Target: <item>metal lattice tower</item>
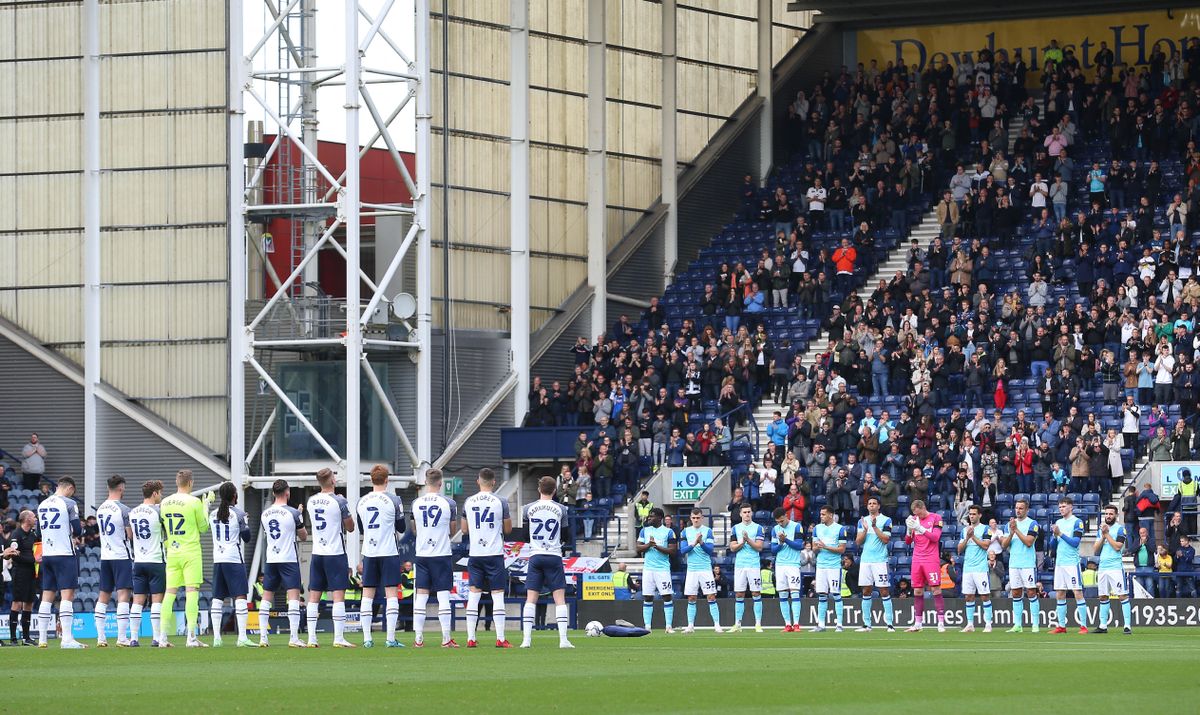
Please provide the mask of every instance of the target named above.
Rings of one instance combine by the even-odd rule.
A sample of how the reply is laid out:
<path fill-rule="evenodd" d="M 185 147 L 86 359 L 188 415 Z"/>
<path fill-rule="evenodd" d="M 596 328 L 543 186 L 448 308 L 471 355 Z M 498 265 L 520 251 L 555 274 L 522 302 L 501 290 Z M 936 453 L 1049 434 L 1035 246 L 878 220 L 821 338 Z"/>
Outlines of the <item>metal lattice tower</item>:
<path fill-rule="evenodd" d="M 383 408 L 419 478 L 431 461 L 431 368 L 429 350 L 432 313 L 429 222 L 431 109 L 429 83 L 429 0 L 413 0 L 414 37 L 395 37 L 384 28 L 386 19 L 399 14 L 395 0 L 384 0 L 375 13 L 356 0 L 344 1 L 345 47 L 337 61 L 319 65 L 316 58 L 332 56 L 316 44 L 315 0 L 287 0 L 286 6 L 263 0 L 269 13 L 255 44 L 247 48 L 243 41 L 245 0 L 231 0 L 229 7 L 229 140 L 230 320 L 230 429 L 231 477 L 240 489 L 267 483 L 273 475 L 250 475 L 247 470 L 279 415 L 270 416 L 259 435 L 247 434 L 245 376 L 249 367 L 278 399 L 282 410 L 301 424 L 337 468 L 353 513 L 361 484 L 360 445 L 360 404 L 364 398 L 359 382 L 364 376 Z M 346 438 L 342 454 L 306 417 L 264 366 L 264 349 L 344 351 Z M 250 262 L 263 258 L 246 223 L 267 215 L 300 217 L 303 250 L 293 259 L 291 274 L 276 279 L 265 300 L 247 307 Z M 382 294 L 408 252 L 415 249 L 417 268 L 415 327 L 407 340 L 364 338 L 363 330 L 375 310 L 393 300 Z M 417 363 L 415 440 L 411 441 L 368 361 L 371 349 L 409 349 Z M 412 225 L 377 286 L 360 266 L 360 221 L 365 216 L 412 215 Z M 359 163 L 367 148 L 383 141 L 413 199 L 410 204 L 363 203 Z M 319 160 L 316 139 L 317 96 L 338 92 L 346 130 L 345 170 L 339 174 Z M 318 253 L 325 245 L 334 247 L 346 260 L 345 311 L 315 312 L 310 290 Z M 276 136 L 263 159 L 244 161 L 245 107 L 261 108 Z M 402 163 L 390 127 L 410 102 L 416 102 L 416 176 Z M 283 169 L 296 176 L 281 183 L 276 203 L 260 204 L 263 173 L 286 142 L 289 154 L 302 156 L 302 166 Z M 400 83 L 408 89 L 396 107 L 378 106 L 369 87 L 382 83 Z M 376 42 L 385 44 L 394 56 L 387 67 L 363 66 L 363 56 Z M 268 316 L 277 308 L 289 310 L 297 330 L 271 333 Z M 374 136 L 360 142 L 359 119 L 365 108 L 375 127 Z M 254 70 L 255 60 L 264 52 L 278 53 L 276 69 Z M 259 91 L 254 83 L 265 82 L 278 91 Z M 344 233 L 344 246 L 335 235 L 339 228 Z M 367 285 L 370 294 L 361 296 L 360 285 Z"/>

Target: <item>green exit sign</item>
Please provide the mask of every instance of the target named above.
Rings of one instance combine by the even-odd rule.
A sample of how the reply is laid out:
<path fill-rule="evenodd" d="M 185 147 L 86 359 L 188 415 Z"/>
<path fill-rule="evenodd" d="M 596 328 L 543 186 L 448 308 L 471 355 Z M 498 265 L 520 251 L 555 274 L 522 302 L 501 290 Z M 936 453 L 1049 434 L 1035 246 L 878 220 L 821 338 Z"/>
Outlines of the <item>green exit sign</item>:
<path fill-rule="evenodd" d="M 452 477 L 444 480 L 443 483 L 443 491 L 445 496 L 457 496 L 462 494 L 463 490 L 463 479 L 460 477 Z"/>

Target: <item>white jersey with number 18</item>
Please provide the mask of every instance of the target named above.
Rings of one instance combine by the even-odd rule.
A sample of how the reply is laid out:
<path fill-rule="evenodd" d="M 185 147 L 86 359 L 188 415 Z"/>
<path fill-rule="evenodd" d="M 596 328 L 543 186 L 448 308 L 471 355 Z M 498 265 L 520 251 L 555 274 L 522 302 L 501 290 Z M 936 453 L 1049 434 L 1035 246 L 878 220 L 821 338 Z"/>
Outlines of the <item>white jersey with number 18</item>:
<path fill-rule="evenodd" d="M 135 563 L 149 563 L 160 564 L 165 562 L 164 539 L 164 530 L 158 505 L 142 504 L 130 509 L 129 516 L 130 524 L 133 535 L 134 559 Z"/>

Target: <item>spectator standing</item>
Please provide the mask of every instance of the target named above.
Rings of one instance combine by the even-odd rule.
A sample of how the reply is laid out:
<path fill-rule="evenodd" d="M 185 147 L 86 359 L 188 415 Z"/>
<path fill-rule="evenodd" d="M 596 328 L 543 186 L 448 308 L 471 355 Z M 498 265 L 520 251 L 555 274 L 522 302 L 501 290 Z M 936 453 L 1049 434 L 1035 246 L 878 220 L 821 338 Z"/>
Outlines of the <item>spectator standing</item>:
<path fill-rule="evenodd" d="M 22 458 L 23 488 L 27 490 L 36 490 L 45 473 L 45 460 L 48 456 L 45 447 L 40 441 L 37 433 L 32 433 L 27 444 L 23 448 L 21 454 Z"/>

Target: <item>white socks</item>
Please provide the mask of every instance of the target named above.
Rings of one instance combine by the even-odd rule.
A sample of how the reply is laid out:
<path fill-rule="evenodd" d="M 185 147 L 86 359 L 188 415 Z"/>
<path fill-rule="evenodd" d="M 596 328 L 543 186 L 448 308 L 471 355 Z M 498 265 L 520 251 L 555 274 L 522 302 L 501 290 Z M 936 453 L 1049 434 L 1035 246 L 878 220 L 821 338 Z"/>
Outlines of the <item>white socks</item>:
<path fill-rule="evenodd" d="M 569 606 L 565 605 L 556 605 L 555 610 L 558 630 L 560 638 L 560 643 L 567 642 L 567 636 L 569 624 Z"/>
<path fill-rule="evenodd" d="M 39 605 L 37 616 L 37 625 L 39 633 L 39 644 L 47 644 L 47 634 L 49 629 L 52 616 L 52 603 L 43 600 Z"/>
<path fill-rule="evenodd" d="M 270 629 L 269 624 L 270 604 L 265 598 L 260 601 L 259 614 L 259 622 L 260 642 L 267 642 Z"/>
<path fill-rule="evenodd" d="M 237 624 L 239 640 L 247 640 L 248 607 L 248 601 L 244 598 L 239 598 L 235 600 L 235 616 Z"/>
<path fill-rule="evenodd" d="M 68 601 L 61 601 L 59 607 L 59 618 L 62 628 L 62 643 L 68 643 L 76 641 L 73 634 L 73 603 Z"/>
<path fill-rule="evenodd" d="M 130 607 L 129 625 L 130 629 L 129 633 L 131 640 L 137 641 L 140 637 L 143 609 L 143 605 L 134 603 Z"/>
<path fill-rule="evenodd" d="M 319 614 L 319 603 L 315 602 L 308 602 L 306 610 L 306 620 L 308 639 L 308 644 L 314 644 L 317 642 L 316 627 Z"/>
<path fill-rule="evenodd" d="M 210 604 L 210 622 L 212 633 L 215 638 L 220 638 L 223 618 L 224 600 L 213 598 Z"/>
<path fill-rule="evenodd" d="M 492 616 L 495 627 L 497 641 L 502 642 L 506 640 L 505 635 L 506 609 L 504 598 L 504 591 L 493 591 L 492 594 L 493 605 L 492 610 Z"/>
<path fill-rule="evenodd" d="M 152 641 L 159 642 L 162 638 L 161 615 L 162 603 L 151 603 L 150 615 L 152 630 Z"/>
<path fill-rule="evenodd" d="M 130 617 L 130 603 L 126 602 L 119 602 L 117 605 L 117 635 L 118 641 L 124 641 L 129 637 Z"/>
<path fill-rule="evenodd" d="M 398 597 L 389 597 L 386 599 L 385 612 L 385 622 L 388 641 L 394 641 L 396 638 L 395 634 L 399 615 L 399 601 Z"/>
<path fill-rule="evenodd" d="M 442 633 L 442 643 L 448 643 L 451 639 L 452 617 L 452 610 L 449 591 L 438 591 L 437 596 L 439 615 L 438 615 Z"/>
<path fill-rule="evenodd" d="M 104 643 L 107 638 L 106 632 L 107 610 L 107 603 L 97 602 L 94 609 L 94 617 L 98 643 Z"/>
<path fill-rule="evenodd" d="M 426 611 L 429 597 L 429 593 L 414 593 L 414 621 L 415 643 L 423 643 L 424 637 L 424 630 L 426 618 Z"/>
<path fill-rule="evenodd" d="M 467 634 L 467 638 L 468 642 L 475 641 L 479 616 L 479 604 L 482 596 L 482 592 L 470 591 L 468 594 L 468 598 L 466 610 Z"/>
<path fill-rule="evenodd" d="M 334 633 L 334 642 L 336 643 L 344 641 L 344 630 L 346 618 L 346 606 L 344 601 L 338 601 L 333 603 L 332 614 Z"/>
<path fill-rule="evenodd" d="M 522 623 L 523 635 L 523 646 L 528 647 L 531 642 L 532 631 L 536 615 L 536 604 L 532 603 L 526 602 L 523 607 Z"/>
<path fill-rule="evenodd" d="M 359 615 L 360 627 L 363 637 L 364 643 L 373 641 L 371 630 L 373 617 L 373 598 L 364 597 L 360 599 L 360 610 Z"/>
<path fill-rule="evenodd" d="M 288 618 L 290 634 L 290 641 L 295 641 L 299 640 L 300 617 L 300 600 L 287 600 L 288 614 Z"/>

